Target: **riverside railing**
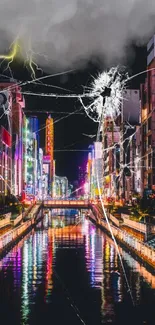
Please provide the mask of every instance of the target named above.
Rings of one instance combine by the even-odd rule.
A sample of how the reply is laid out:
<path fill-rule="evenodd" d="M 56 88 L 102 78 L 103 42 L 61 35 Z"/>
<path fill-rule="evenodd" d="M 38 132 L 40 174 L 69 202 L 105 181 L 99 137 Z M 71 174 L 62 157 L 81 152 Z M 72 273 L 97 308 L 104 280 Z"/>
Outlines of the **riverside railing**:
<path fill-rule="evenodd" d="M 155 266 L 155 249 L 154 249 L 145 243 L 140 241 L 136 238 L 130 235 L 130 234 L 123 230 L 113 225 L 110 225 L 114 236 L 121 242 L 123 243 L 133 251 L 142 259 L 152 266 Z M 106 229 L 109 233 L 110 231 L 109 226 L 105 220 L 100 220 L 100 221 L 99 225 Z M 91 215 L 90 213 L 90 217 L 96 222 L 96 220 L 92 213 Z"/>
<path fill-rule="evenodd" d="M 147 229 L 147 228 L 146 224 L 141 223 L 133 220 L 129 219 L 130 216 L 123 214 L 121 214 L 121 218 L 123 219 L 123 225 L 124 225 L 139 231 L 139 232 L 146 233 Z"/>
<path fill-rule="evenodd" d="M 4 217 L 1 219 L 0 220 L 0 228 L 2 228 L 10 225 L 10 223 L 11 213 L 8 213 L 2 216 Z"/>
<path fill-rule="evenodd" d="M 31 211 L 31 216 L 30 220 L 28 220 L 24 222 L 18 226 L 9 231 L 1 236 L 0 237 L 0 252 L 13 242 L 15 241 L 27 231 L 34 223 L 34 219 L 40 208 L 40 205 L 36 205 L 38 206 L 33 207 Z"/>

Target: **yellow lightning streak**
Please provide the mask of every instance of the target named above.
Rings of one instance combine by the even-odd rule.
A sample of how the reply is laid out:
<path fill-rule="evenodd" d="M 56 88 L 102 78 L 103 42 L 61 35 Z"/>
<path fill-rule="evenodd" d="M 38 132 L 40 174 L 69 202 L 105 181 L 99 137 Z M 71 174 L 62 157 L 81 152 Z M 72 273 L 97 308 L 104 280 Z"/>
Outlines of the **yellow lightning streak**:
<path fill-rule="evenodd" d="M 18 52 L 18 48 L 19 46 L 17 42 L 15 42 L 12 49 L 11 53 L 7 55 L 0 55 L 0 59 L 7 60 L 11 60 L 11 62 L 9 63 L 13 62 L 13 61 L 16 56 Z"/>
<path fill-rule="evenodd" d="M 5 70 L 9 69 L 10 67 L 10 65 L 19 54 L 21 52 L 21 48 L 17 40 L 9 47 L 12 48 L 9 54 L 5 55 L 6 54 L 0 54 L 0 60 L 2 59 L 1 65 L 3 61 L 9 61 L 6 69 Z M 39 70 L 38 66 L 37 65 L 33 60 L 33 53 L 31 49 L 31 48 L 27 51 L 26 52 L 26 58 L 27 56 L 26 62 L 30 68 L 31 74 L 32 79 L 35 79 L 36 77 L 34 66 Z"/>
<path fill-rule="evenodd" d="M 12 46 L 9 47 L 12 47 L 12 51 L 8 55 L 0 54 L 0 59 L 2 59 L 2 61 L 0 65 L 6 60 L 7 61 L 9 61 L 7 66 L 5 70 L 4 71 L 8 70 L 8 68 L 11 72 L 10 65 L 13 61 L 15 57 L 16 57 L 18 52 L 18 48 L 19 46 L 17 41 L 15 42 L 14 42 Z"/>
<path fill-rule="evenodd" d="M 37 64 L 34 62 L 33 57 L 32 50 L 29 51 L 32 52 L 28 55 L 27 53 L 27 60 L 26 60 L 28 63 L 28 65 L 31 71 L 31 78 L 35 80 L 36 79 L 36 75 L 34 67 L 34 65 L 37 70 L 41 70 L 42 72 L 41 68 L 39 68 Z"/>

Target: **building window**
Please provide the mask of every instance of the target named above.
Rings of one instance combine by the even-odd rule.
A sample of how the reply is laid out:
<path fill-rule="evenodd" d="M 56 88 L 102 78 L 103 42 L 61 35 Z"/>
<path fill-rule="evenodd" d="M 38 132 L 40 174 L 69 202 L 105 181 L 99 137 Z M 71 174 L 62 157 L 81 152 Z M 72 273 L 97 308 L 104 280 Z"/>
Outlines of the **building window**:
<path fill-rule="evenodd" d="M 148 137 L 148 146 L 151 146 L 152 142 L 152 136 L 150 134 Z"/>
<path fill-rule="evenodd" d="M 151 186 L 151 176 L 153 175 L 149 174 L 148 175 L 148 188 L 152 187 Z"/>
<path fill-rule="evenodd" d="M 151 168 L 151 164 L 152 166 L 151 162 L 152 158 L 150 153 L 148 156 L 148 168 Z"/>
<path fill-rule="evenodd" d="M 143 146 L 144 152 L 146 152 L 146 141 L 144 141 Z"/>
<path fill-rule="evenodd" d="M 146 100 L 146 94 L 144 90 L 143 89 L 141 96 L 142 94 L 142 101 L 143 105 L 145 105 L 147 101 Z"/>
<path fill-rule="evenodd" d="M 151 130 L 151 123 L 152 121 L 151 116 L 148 120 L 148 131 Z"/>
<path fill-rule="evenodd" d="M 144 124 L 143 127 L 143 134 L 145 137 L 146 133 L 146 124 Z"/>

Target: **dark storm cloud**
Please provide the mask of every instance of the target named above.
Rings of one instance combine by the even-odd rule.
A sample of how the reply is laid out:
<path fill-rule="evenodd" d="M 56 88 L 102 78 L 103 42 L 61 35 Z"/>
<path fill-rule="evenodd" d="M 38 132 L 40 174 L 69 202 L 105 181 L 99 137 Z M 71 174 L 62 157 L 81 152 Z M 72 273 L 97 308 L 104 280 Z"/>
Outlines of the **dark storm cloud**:
<path fill-rule="evenodd" d="M 0 0 L 1 7 L 0 12 L 0 28 L 1 32 L 0 47 L 1 52 L 6 51 L 6 47 L 17 37 L 21 39 L 23 48 L 27 49 L 31 44 L 34 52 L 38 53 L 35 59 L 44 67 L 56 66 L 59 67 L 75 67 L 91 57 L 97 55 L 111 63 L 114 59 L 122 60 L 126 54 L 125 48 L 133 38 L 139 42 L 145 42 L 151 35 L 154 31 L 154 24 L 153 16 L 155 12 L 155 0 L 58 0 Z"/>

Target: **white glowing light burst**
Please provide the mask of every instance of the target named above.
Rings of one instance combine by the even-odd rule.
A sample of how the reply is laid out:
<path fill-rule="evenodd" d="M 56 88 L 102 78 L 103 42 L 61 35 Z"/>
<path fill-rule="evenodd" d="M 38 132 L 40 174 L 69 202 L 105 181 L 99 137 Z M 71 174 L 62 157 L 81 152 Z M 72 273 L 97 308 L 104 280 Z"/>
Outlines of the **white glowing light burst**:
<path fill-rule="evenodd" d="M 121 102 L 123 98 L 123 90 L 124 90 L 128 75 L 125 72 L 125 74 L 121 71 L 120 71 L 119 67 L 113 67 L 107 72 L 105 71 L 99 74 L 98 76 L 93 82 L 91 86 L 92 90 L 89 97 L 90 97 L 91 103 L 87 106 L 85 106 L 81 98 L 81 101 L 87 115 L 96 122 L 100 121 L 101 117 L 109 117 L 113 118 L 117 117 L 120 113 L 120 110 Z"/>

